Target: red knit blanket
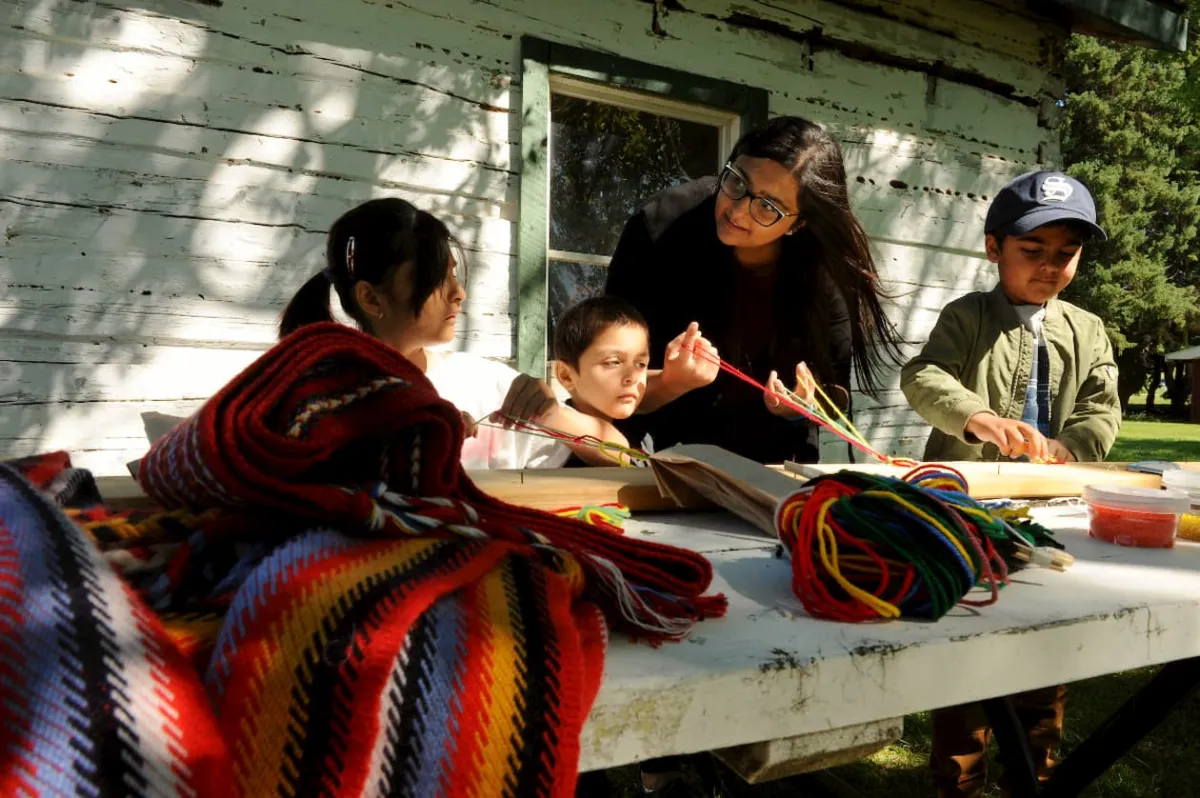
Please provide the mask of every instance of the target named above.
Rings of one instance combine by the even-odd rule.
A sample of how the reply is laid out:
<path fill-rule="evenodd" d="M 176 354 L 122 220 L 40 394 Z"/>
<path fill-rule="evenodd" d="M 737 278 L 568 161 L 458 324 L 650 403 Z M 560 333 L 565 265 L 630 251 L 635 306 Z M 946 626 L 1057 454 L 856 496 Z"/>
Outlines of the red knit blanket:
<path fill-rule="evenodd" d="M 571 519 L 506 504 L 483 494 L 460 468 L 461 418 L 404 356 L 342 325 L 304 327 L 261 357 L 150 451 L 138 468 L 146 493 L 166 508 L 219 513 L 225 541 L 268 551 L 214 587 L 231 597 L 205 677 L 238 793 L 282 793 L 568 796 L 573 793 L 579 734 L 599 684 L 605 642 L 601 611 L 611 625 L 653 642 L 680 637 L 697 620 L 724 614 L 724 598 L 702 595 L 711 580 L 711 565 L 698 554 L 630 538 Z M 160 608 L 179 603 L 170 587 L 187 584 L 214 538 L 202 536 L 182 548 L 169 568 L 143 592 Z"/>

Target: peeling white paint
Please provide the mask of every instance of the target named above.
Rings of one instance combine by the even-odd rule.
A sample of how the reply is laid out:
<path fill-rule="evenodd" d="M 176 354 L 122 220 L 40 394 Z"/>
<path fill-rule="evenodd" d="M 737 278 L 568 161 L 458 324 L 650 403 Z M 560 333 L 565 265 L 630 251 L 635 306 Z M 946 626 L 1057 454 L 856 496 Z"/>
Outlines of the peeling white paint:
<path fill-rule="evenodd" d="M 988 279 L 980 229 L 988 198 L 1010 177 L 1056 155 L 1057 142 L 1039 123 L 1036 104 L 1061 88 L 1053 60 L 1064 33 L 1008 0 L 882 0 L 843 6 L 826 0 L 696 0 L 661 15 L 652 31 L 653 4 L 644 0 L 489 0 L 411 0 L 405 3 L 266 0 L 218 7 L 150 0 L 139 3 L 9 0 L 0 12 L 0 372 L 12 387 L 0 387 L 0 452 L 21 453 L 60 447 L 81 453 L 79 463 L 113 474 L 145 447 L 137 435 L 139 403 L 189 408 L 272 342 L 277 317 L 290 294 L 321 266 L 324 231 L 338 214 L 368 197 L 399 193 L 442 217 L 465 245 L 471 265 L 468 307 L 457 345 L 488 356 L 511 358 L 520 134 L 520 37 L 525 34 L 769 90 L 772 114 L 795 113 L 823 122 L 843 142 L 853 202 L 874 240 L 906 341 L 922 340 L 944 302 Z M 896 396 L 894 380 L 878 402 L 859 397 L 863 424 L 876 445 L 904 455 L 920 452 L 923 428 Z M 961 83 L 924 74 L 935 61 L 963 76 Z"/>

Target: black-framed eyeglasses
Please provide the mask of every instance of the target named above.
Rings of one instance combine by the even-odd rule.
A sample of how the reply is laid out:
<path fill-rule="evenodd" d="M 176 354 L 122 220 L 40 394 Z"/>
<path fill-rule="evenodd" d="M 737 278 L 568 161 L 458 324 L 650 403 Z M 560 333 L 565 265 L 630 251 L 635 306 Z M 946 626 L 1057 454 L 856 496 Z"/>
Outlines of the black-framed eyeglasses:
<path fill-rule="evenodd" d="M 750 192 L 746 177 L 731 164 L 727 163 L 719 176 L 719 190 L 727 197 L 736 202 L 748 197 L 750 217 L 760 226 L 769 227 L 788 217 L 798 217 L 799 213 L 788 213 L 782 210 L 768 198 Z"/>

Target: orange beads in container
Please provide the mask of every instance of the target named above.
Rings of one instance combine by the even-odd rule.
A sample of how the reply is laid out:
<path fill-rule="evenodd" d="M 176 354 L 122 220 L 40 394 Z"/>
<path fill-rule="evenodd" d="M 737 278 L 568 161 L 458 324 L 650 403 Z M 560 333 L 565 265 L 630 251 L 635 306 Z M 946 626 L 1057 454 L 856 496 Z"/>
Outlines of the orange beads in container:
<path fill-rule="evenodd" d="M 1180 491 L 1120 486 L 1089 485 L 1084 487 L 1082 497 L 1089 507 L 1089 533 L 1091 537 L 1118 545 L 1157 548 L 1173 547 L 1181 515 L 1190 509 L 1189 497 Z"/>

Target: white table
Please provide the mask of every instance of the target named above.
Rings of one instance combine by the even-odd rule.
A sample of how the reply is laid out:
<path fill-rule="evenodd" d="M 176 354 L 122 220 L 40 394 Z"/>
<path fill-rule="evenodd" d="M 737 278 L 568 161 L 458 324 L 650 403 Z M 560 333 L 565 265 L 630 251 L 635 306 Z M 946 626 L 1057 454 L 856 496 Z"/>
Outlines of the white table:
<path fill-rule="evenodd" d="M 790 562 L 773 557 L 777 545 L 729 514 L 681 514 L 637 516 L 626 524 L 627 533 L 704 552 L 714 564 L 713 589 L 729 597 L 727 617 L 699 624 L 686 641 L 656 649 L 615 639 L 609 651 L 603 685 L 583 734 L 581 767 L 585 770 L 605 768 L 665 755 L 691 753 L 775 741 L 773 757 L 810 756 L 824 748 L 868 751 L 898 734 L 900 720 L 905 714 L 1148 666 L 1200 657 L 1200 544 L 1181 542 L 1170 550 L 1126 549 L 1089 539 L 1082 506 L 1039 508 L 1035 517 L 1055 531 L 1077 563 L 1064 574 L 1036 567 L 1020 572 L 995 605 L 981 609 L 958 607 L 938 623 L 898 621 L 865 624 L 845 624 L 807 618 L 790 588 Z M 784 775 L 786 767 L 765 777 Z"/>

